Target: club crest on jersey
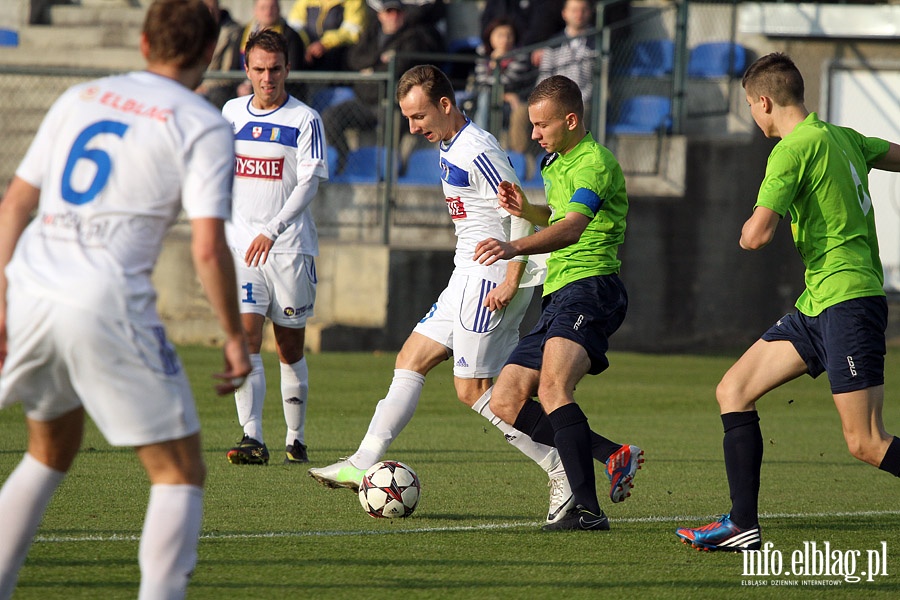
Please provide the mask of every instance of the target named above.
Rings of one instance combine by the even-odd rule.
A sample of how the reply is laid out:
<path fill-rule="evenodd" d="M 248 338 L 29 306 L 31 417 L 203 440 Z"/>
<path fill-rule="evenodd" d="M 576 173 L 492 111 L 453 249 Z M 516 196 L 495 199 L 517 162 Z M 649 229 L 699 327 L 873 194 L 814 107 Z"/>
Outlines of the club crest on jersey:
<path fill-rule="evenodd" d="M 452 220 L 463 219 L 467 217 L 466 209 L 463 202 L 460 197 L 447 197 L 445 199 L 450 216 Z"/>
<path fill-rule="evenodd" d="M 262 134 L 264 129 L 260 126 L 253 126 L 252 129 L 251 134 L 254 139 L 258 139 Z"/>

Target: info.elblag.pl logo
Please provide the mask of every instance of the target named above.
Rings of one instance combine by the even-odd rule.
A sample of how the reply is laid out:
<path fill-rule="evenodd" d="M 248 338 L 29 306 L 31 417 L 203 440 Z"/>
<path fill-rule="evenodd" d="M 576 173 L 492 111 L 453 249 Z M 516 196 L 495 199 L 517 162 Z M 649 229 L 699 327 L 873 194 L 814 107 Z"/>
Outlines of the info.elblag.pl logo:
<path fill-rule="evenodd" d="M 751 579 L 742 581 L 742 585 L 761 586 L 776 585 L 807 586 L 811 585 L 828 586 L 845 583 L 873 582 L 876 578 L 888 576 L 887 564 L 888 558 L 887 541 L 881 541 L 879 547 L 865 550 L 852 549 L 844 550 L 832 547 L 831 542 L 804 541 L 802 547 L 787 553 L 775 548 L 773 542 L 766 542 L 760 550 L 748 550 L 743 552 L 743 577 L 780 579 Z"/>

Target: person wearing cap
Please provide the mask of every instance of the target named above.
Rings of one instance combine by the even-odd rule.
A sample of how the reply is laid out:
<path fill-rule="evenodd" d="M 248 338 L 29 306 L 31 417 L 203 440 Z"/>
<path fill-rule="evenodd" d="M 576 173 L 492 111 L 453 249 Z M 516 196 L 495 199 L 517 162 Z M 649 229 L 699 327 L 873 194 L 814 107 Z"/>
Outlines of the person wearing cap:
<path fill-rule="evenodd" d="M 396 58 L 395 73 L 401 74 L 416 64 L 416 59 L 403 56 L 412 52 L 443 52 L 445 48 L 444 39 L 432 25 L 423 23 L 410 26 L 406 21 L 406 6 L 399 0 L 381 0 L 377 11 L 371 9 L 367 26 L 357 44 L 348 50 L 347 65 L 349 69 L 363 74 L 387 71 L 391 60 Z M 373 130 L 376 126 L 385 100 L 380 82 L 361 81 L 354 85 L 355 98 L 328 108 L 322 113 L 327 143 L 337 149 L 341 167 L 350 150 L 345 134 L 346 129 Z"/>

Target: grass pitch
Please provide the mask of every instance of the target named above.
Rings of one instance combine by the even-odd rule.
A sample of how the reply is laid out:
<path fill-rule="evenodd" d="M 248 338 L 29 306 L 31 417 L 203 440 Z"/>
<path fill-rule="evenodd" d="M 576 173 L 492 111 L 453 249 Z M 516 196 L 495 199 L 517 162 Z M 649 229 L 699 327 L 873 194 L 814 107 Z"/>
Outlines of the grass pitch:
<path fill-rule="evenodd" d="M 647 453 L 631 499 L 613 506 L 606 495 L 605 477 L 598 478 L 598 491 L 613 528 L 609 533 L 541 533 L 549 493 L 545 474 L 505 442 L 497 430 L 455 400 L 449 363 L 430 374 L 415 418 L 390 449 L 387 457 L 412 465 L 423 483 L 423 498 L 414 516 L 403 520 L 375 520 L 366 515 L 350 491 L 324 489 L 306 475 L 306 469 L 280 465 L 284 427 L 278 394 L 276 357 L 265 355 L 269 389 L 264 431 L 273 458 L 270 467 L 231 466 L 224 453 L 241 437 L 232 398 L 214 396 L 210 374 L 221 367 L 217 350 L 186 346 L 180 352 L 192 379 L 202 420 L 205 455 L 209 469 L 199 562 L 187 597 L 264 599 L 392 597 L 415 598 L 726 598 L 900 596 L 900 481 L 849 457 L 825 380 L 800 379 L 769 395 L 759 403 L 766 446 L 761 500 L 763 540 L 782 560 L 782 575 L 747 576 L 741 554 L 699 553 L 681 545 L 672 533 L 677 525 L 703 525 L 730 506 L 722 458 L 720 421 L 712 392 L 733 358 L 612 354 L 610 371 L 582 382 L 576 394 L 594 429 L 617 441 L 640 445 Z M 89 424 L 82 453 L 51 504 L 20 578 L 16 599 L 135 598 L 139 576 L 136 551 L 148 493 L 147 480 L 131 450 L 112 448 Z M 328 464 L 358 447 L 376 403 L 386 390 L 393 370 L 393 354 L 332 354 L 309 355 L 311 387 L 306 436 L 313 467 Z M 869 550 L 887 558 L 877 573 L 853 584 L 841 576 L 787 575 L 793 556 L 814 542 L 820 551 L 827 542 L 837 568 L 847 571 L 858 551 L 855 574 L 867 570 Z M 18 462 L 26 444 L 21 409 L 0 411 L 0 478 L 5 478 Z M 885 418 L 889 431 L 899 433 L 900 350 L 892 348 L 888 356 Z"/>

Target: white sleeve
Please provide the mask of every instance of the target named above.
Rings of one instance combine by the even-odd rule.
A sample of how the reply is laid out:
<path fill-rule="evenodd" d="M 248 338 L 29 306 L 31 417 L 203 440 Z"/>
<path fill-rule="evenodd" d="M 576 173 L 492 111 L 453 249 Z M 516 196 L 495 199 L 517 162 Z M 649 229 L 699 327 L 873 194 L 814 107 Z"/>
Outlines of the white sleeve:
<path fill-rule="evenodd" d="M 290 224 L 294 222 L 309 205 L 317 193 L 320 178 L 310 170 L 305 172 L 302 176 L 298 174 L 298 183 L 277 215 L 264 226 L 263 232 L 268 238 L 275 240 Z"/>
<path fill-rule="evenodd" d="M 508 181 L 520 186 L 519 181 L 507 155 L 497 150 L 491 149 L 476 156 L 473 161 L 474 186 L 482 197 L 493 199 L 494 204 L 497 204 L 496 198 L 500 182 Z"/>
<path fill-rule="evenodd" d="M 297 152 L 297 184 L 285 202 L 281 210 L 263 227 L 263 233 L 273 241 L 307 209 L 317 193 L 320 180 L 328 180 L 327 154 L 321 120 L 316 113 L 308 122 L 301 132 Z"/>
<path fill-rule="evenodd" d="M 17 168 L 15 174 L 20 178 L 35 187 L 39 188 L 43 187 L 45 174 L 49 173 L 49 166 L 52 156 L 51 147 L 57 143 L 60 116 L 66 112 L 64 107 L 71 104 L 70 98 L 74 92 L 71 88 L 55 101 L 45 116 L 23 159 Z"/>
<path fill-rule="evenodd" d="M 220 218 L 226 220 L 231 218 L 231 205 L 234 164 L 234 136 L 229 125 L 222 119 L 217 123 L 195 139 L 192 145 L 185 149 L 185 169 L 182 190 L 182 204 L 188 218 Z"/>

